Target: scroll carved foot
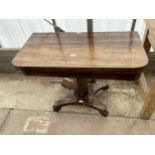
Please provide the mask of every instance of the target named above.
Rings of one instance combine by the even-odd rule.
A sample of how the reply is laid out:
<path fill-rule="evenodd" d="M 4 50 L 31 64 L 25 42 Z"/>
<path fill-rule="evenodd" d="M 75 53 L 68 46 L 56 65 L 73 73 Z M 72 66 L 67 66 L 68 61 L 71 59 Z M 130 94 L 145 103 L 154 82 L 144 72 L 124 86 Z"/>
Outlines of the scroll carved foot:
<path fill-rule="evenodd" d="M 65 97 L 61 100 L 56 101 L 53 107 L 53 111 L 55 112 L 59 112 L 60 111 L 62 107 L 70 105 L 76 105 L 77 103 L 77 102 L 76 98 L 72 95 L 73 96 L 69 95 Z"/>

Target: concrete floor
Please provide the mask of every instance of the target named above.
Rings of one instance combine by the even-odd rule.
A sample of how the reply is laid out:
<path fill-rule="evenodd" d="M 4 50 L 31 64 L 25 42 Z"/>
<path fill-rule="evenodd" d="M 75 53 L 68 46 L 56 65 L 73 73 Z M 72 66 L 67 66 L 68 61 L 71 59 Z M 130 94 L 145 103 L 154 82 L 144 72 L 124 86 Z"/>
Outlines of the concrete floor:
<path fill-rule="evenodd" d="M 63 80 L 60 78 L 25 76 L 21 74 L 0 74 L 0 134 L 88 134 L 155 134 L 155 113 L 150 120 L 143 120 L 139 119 L 139 116 L 143 103 L 140 93 L 139 85 L 135 82 L 122 81 L 106 80 L 98 80 L 97 83 L 107 83 L 110 85 L 110 89 L 107 91 L 98 95 L 98 99 L 104 104 L 108 107 L 109 115 L 107 118 L 101 117 L 95 110 L 84 107 L 78 106 L 69 106 L 62 109 L 60 113 L 54 113 L 52 110 L 52 106 L 54 102 L 69 93 L 70 91 L 60 86 L 60 82 Z"/>

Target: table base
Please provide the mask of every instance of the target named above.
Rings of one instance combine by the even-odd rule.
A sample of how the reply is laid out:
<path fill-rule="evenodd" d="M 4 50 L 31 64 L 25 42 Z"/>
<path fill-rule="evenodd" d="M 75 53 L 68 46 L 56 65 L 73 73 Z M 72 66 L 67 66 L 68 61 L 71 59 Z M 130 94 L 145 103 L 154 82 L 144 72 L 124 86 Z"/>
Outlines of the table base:
<path fill-rule="evenodd" d="M 101 87 L 98 86 L 98 85 L 91 83 L 90 84 L 88 79 L 77 79 L 77 84 L 73 94 L 65 97 L 61 100 L 56 101 L 53 107 L 53 111 L 55 112 L 59 112 L 60 111 L 62 107 L 70 105 L 79 105 L 89 107 L 94 109 L 98 111 L 101 115 L 106 117 L 108 114 L 108 113 L 107 109 L 105 105 L 101 104 L 99 100 L 97 100 L 96 94 L 100 93 L 99 92 L 107 90 L 109 87 L 108 85 Z"/>

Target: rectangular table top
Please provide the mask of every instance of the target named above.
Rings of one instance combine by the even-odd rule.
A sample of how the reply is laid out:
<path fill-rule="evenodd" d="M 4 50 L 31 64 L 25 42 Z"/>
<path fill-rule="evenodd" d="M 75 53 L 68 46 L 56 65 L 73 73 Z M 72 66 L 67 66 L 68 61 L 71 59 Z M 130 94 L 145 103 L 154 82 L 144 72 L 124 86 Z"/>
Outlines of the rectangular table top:
<path fill-rule="evenodd" d="M 85 68 L 99 69 L 106 68 L 121 69 L 119 68 L 133 69 L 142 68 L 148 64 L 148 60 L 137 32 L 98 32 L 94 33 L 38 33 L 34 33 L 28 40 L 25 45 L 12 61 L 14 66 L 22 68 L 22 67 L 49 68 L 64 68 L 81 69 Z"/>

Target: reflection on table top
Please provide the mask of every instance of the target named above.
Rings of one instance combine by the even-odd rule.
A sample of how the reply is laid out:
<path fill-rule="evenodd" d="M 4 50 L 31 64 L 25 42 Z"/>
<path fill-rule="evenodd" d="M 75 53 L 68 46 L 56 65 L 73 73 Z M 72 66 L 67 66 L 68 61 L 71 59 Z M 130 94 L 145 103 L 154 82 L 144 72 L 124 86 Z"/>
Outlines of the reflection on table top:
<path fill-rule="evenodd" d="M 147 64 L 148 60 L 137 32 L 97 32 L 95 33 L 38 33 L 34 33 L 28 40 L 25 45 L 22 49 L 16 56 L 13 60 L 13 64 L 17 67 L 39 67 L 58 68 L 62 68 L 60 67 L 67 68 L 142 68 Z"/>

